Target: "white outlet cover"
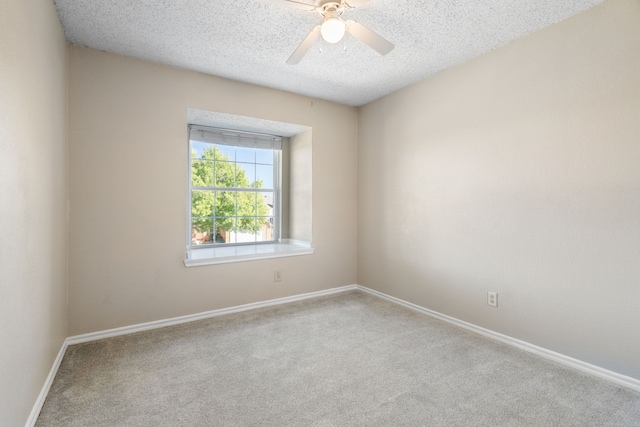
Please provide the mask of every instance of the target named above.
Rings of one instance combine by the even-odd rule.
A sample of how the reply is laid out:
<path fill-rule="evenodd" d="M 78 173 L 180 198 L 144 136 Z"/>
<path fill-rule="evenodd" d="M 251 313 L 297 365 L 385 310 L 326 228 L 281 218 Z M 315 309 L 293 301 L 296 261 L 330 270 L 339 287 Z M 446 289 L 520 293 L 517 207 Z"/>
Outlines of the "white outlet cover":
<path fill-rule="evenodd" d="M 490 306 L 497 307 L 498 305 L 498 296 L 497 292 L 493 292 L 489 291 L 488 293 L 487 291 L 487 304 Z"/>

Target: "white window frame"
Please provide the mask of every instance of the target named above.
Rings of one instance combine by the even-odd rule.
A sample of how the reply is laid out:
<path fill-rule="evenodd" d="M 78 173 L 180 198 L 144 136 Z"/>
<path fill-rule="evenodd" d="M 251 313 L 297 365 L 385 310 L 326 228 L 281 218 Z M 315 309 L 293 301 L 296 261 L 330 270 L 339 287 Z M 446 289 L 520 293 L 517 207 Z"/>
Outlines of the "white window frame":
<path fill-rule="evenodd" d="M 187 220 L 186 233 L 187 247 L 185 263 L 187 267 L 194 266 L 290 256 L 312 254 L 313 250 L 310 243 L 290 240 L 281 238 L 282 220 L 281 202 L 282 186 L 282 137 L 274 135 L 197 125 L 190 124 L 188 128 L 187 207 Z M 267 241 L 231 243 L 216 243 L 214 238 L 214 242 L 198 245 L 192 244 L 192 190 L 203 190 L 212 191 L 224 189 L 213 187 L 192 187 L 192 162 L 191 149 L 193 140 L 215 144 L 261 148 L 270 148 L 274 150 L 273 205 L 273 215 L 274 221 L 273 240 Z M 247 189 L 229 188 L 229 191 L 253 191 L 260 192 L 261 189 Z"/>

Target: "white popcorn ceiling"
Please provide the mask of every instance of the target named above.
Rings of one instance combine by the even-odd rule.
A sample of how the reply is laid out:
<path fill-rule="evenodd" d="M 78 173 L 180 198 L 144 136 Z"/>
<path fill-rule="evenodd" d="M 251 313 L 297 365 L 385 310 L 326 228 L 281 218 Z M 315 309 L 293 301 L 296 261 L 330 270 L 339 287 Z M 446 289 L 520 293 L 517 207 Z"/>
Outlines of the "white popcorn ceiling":
<path fill-rule="evenodd" d="M 345 11 L 343 18 L 356 20 L 392 42 L 396 48 L 384 57 L 348 34 L 341 42 L 331 45 L 320 38 L 297 66 L 284 63 L 311 29 L 323 21 L 319 14 L 294 8 L 286 0 L 54 0 L 68 41 L 75 44 L 142 59 L 354 106 L 359 106 L 460 63 L 464 62 L 603 2 L 598 0 L 372 0 L 358 8 Z"/>

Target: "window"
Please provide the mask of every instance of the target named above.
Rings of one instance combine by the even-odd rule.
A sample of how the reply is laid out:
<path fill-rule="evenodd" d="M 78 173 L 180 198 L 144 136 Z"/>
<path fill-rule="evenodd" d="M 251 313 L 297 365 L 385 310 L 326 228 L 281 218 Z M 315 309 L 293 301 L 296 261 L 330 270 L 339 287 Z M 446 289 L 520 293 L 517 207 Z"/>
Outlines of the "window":
<path fill-rule="evenodd" d="M 280 218 L 280 172 L 282 138 L 277 136 L 191 125 L 189 129 L 189 175 L 188 248 L 252 245 L 277 242 L 279 238 Z"/>

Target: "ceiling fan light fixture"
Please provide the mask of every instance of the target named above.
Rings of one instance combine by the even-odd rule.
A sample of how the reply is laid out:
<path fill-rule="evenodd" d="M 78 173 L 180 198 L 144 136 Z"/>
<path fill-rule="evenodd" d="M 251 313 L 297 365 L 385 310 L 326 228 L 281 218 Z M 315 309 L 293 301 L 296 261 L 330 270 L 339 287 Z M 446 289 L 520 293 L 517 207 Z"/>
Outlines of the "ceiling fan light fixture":
<path fill-rule="evenodd" d="M 394 45 L 375 32 L 363 25 L 353 20 L 348 20 L 344 21 L 341 17 L 345 10 L 355 8 L 350 3 L 355 2 L 356 7 L 370 0 L 286 0 L 290 2 L 302 5 L 306 8 L 313 6 L 309 2 L 314 1 L 313 10 L 321 15 L 323 19 L 323 24 L 315 26 L 298 46 L 286 62 L 287 64 L 292 65 L 298 64 L 319 38 L 323 38 L 326 42 L 335 44 L 342 40 L 346 32 L 347 32 L 356 39 L 364 43 L 373 49 L 381 55 L 385 55 L 394 49 Z"/>
<path fill-rule="evenodd" d="M 330 17 L 324 21 L 321 27 L 321 34 L 324 40 L 330 43 L 336 43 L 340 41 L 343 37 L 345 33 L 345 23 L 338 18 L 334 17 Z"/>

